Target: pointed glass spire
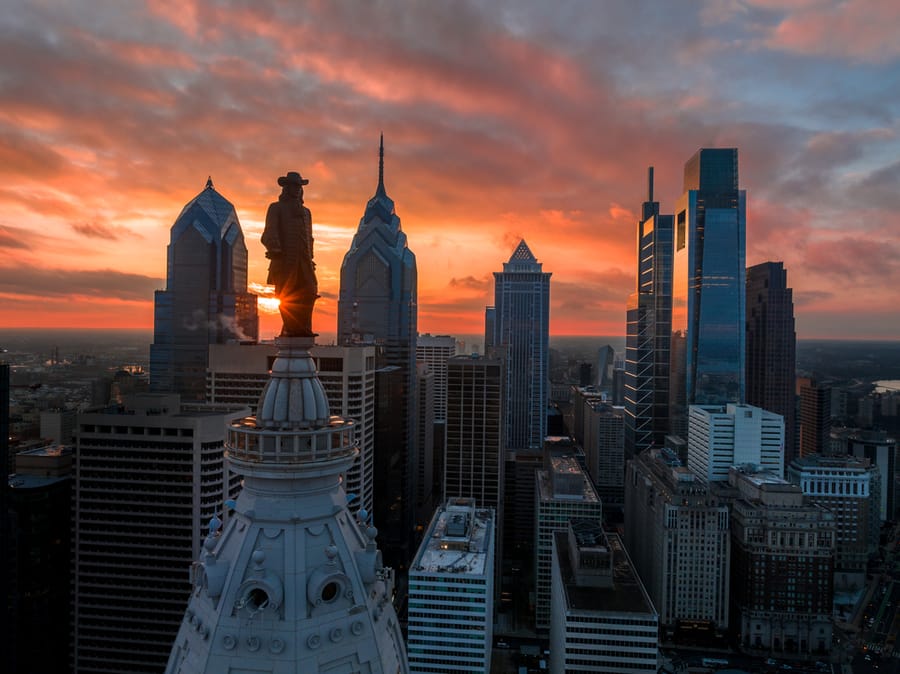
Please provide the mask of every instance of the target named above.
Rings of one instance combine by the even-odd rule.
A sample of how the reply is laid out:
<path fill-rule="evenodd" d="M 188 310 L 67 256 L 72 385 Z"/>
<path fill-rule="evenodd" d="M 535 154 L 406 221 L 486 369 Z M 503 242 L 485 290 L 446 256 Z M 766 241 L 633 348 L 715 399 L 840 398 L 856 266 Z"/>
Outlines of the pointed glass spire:
<path fill-rule="evenodd" d="M 385 223 L 399 230 L 399 218 L 395 224 L 395 213 L 393 200 L 388 197 L 384 185 L 384 139 L 382 133 L 380 138 L 378 183 L 375 194 L 368 202 L 360 226 L 366 225 L 373 220 L 378 219 Z"/>
<path fill-rule="evenodd" d="M 384 138 L 383 133 L 380 135 L 379 162 L 378 185 L 376 191 L 376 196 L 386 196 L 384 185 Z"/>

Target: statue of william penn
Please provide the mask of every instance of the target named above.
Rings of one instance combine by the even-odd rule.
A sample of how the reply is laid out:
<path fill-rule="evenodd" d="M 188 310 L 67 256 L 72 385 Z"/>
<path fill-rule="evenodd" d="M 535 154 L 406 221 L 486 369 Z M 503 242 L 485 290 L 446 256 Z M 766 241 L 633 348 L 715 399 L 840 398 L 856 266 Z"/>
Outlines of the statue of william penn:
<path fill-rule="evenodd" d="M 282 337 L 312 337 L 312 313 L 315 300 L 319 297 L 313 259 L 313 243 L 311 213 L 303 204 L 303 186 L 309 183 L 297 172 L 291 171 L 277 180 L 283 191 L 277 201 L 269 205 L 261 241 L 267 250 L 266 256 L 270 261 L 267 283 L 275 286 L 275 291 L 280 300 L 280 311 L 283 321 Z"/>

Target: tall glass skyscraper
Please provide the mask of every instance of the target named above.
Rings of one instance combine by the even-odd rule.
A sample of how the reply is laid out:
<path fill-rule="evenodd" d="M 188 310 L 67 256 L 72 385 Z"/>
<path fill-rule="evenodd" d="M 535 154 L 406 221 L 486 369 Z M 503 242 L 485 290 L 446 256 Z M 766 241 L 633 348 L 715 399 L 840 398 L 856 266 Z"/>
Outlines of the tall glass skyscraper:
<path fill-rule="evenodd" d="M 542 264 L 537 261 L 526 243 L 522 239 L 501 272 L 495 272 L 494 334 L 493 345 L 504 350 L 506 359 L 505 390 L 507 404 L 504 427 L 506 448 L 514 449 L 542 448 L 546 433 L 546 417 L 549 394 L 549 300 L 551 273 L 542 272 Z"/>
<path fill-rule="evenodd" d="M 401 503 L 402 512 L 391 512 L 393 527 L 383 522 L 375 522 L 386 537 L 398 542 L 402 537 L 410 547 L 413 541 L 407 540 L 413 530 L 416 492 L 414 481 L 418 471 L 416 444 L 416 366 L 417 310 L 417 271 L 415 255 L 409 248 L 392 199 L 387 195 L 384 184 L 384 145 L 382 137 L 379 152 L 378 184 L 374 196 L 369 200 L 341 267 L 338 312 L 337 340 L 340 345 L 372 344 L 377 346 L 376 395 L 387 405 L 387 396 L 393 396 L 389 409 L 376 410 L 375 470 L 375 499 L 377 512 L 378 504 Z M 397 368 L 388 372 L 384 368 Z"/>
<path fill-rule="evenodd" d="M 630 296 L 627 307 L 625 370 L 625 441 L 624 448 L 626 460 L 652 446 L 663 446 L 668 427 L 669 381 L 672 296 L 672 239 L 674 216 L 659 214 L 659 203 L 653 200 L 653 167 L 648 169 L 648 199 L 642 205 L 642 217 L 637 229 L 637 291 Z"/>
<path fill-rule="evenodd" d="M 692 404 L 713 405 L 744 401 L 745 319 L 745 258 L 746 192 L 738 188 L 738 150 L 731 149 L 700 149 L 684 166 L 684 193 L 676 203 L 674 230 L 673 290 L 670 389 L 670 431 L 685 438 L 687 431 L 687 407 Z"/>
<path fill-rule="evenodd" d="M 257 296 L 247 292 L 248 254 L 242 230 L 234 206 L 215 190 L 210 178 L 204 190 L 185 206 L 170 230 L 170 242 L 167 249 L 167 289 L 155 291 L 154 340 L 150 352 L 150 387 L 154 392 L 178 392 L 186 402 L 205 400 L 208 345 L 240 341 L 256 342 L 258 338 Z"/>
<path fill-rule="evenodd" d="M 789 466 L 795 455 L 796 381 L 796 335 L 791 288 L 787 284 L 787 274 L 782 262 L 763 262 L 747 269 L 746 290 L 747 331 L 746 336 L 746 402 L 782 416 L 784 420 L 784 470 Z"/>

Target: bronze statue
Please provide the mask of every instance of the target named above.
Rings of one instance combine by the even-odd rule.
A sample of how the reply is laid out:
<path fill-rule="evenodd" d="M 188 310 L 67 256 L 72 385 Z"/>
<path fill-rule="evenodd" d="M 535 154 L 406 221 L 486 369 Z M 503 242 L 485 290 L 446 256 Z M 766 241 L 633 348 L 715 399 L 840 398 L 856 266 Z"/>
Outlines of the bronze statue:
<path fill-rule="evenodd" d="M 313 259 L 313 240 L 310 210 L 303 205 L 303 187 L 310 181 L 302 178 L 298 172 L 292 171 L 277 179 L 282 191 L 278 201 L 269 205 L 261 241 L 267 250 L 266 256 L 270 261 L 267 283 L 275 286 L 275 291 L 280 300 L 280 311 L 283 321 L 282 337 L 310 337 L 315 335 L 312 330 L 312 313 L 315 300 L 319 297 Z"/>

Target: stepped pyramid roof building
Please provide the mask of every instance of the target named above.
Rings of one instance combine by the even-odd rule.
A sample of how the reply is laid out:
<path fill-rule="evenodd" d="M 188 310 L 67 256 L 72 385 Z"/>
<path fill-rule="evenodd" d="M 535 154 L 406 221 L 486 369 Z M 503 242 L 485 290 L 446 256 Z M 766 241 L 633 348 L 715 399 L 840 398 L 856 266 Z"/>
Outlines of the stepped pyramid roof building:
<path fill-rule="evenodd" d="M 506 446 L 512 449 L 542 448 L 547 426 L 546 418 L 549 395 L 549 302 L 551 273 L 545 272 L 524 240 L 522 239 L 500 272 L 495 272 L 494 333 L 491 343 L 505 350 L 506 368 L 505 394 L 507 402 L 504 435 Z"/>
<path fill-rule="evenodd" d="M 387 194 L 384 182 L 384 137 L 380 141 L 378 180 L 375 194 L 369 199 L 350 246 L 342 261 L 337 316 L 337 343 L 342 346 L 375 344 L 379 347 L 377 365 L 380 372 L 375 387 L 389 386 L 396 400 L 389 403 L 383 394 L 380 401 L 391 408 L 386 416 L 376 411 L 374 490 L 376 513 L 380 506 L 389 509 L 390 517 L 379 519 L 384 541 L 390 541 L 397 560 L 406 564 L 414 549 L 413 538 L 417 497 L 425 492 L 417 483 L 419 467 L 417 444 L 416 340 L 417 334 L 417 273 L 416 258 L 409 246 L 393 201 Z M 384 367 L 400 369 L 389 376 Z M 398 502 L 401 508 L 394 510 L 390 504 Z"/>
<path fill-rule="evenodd" d="M 204 401 L 209 345 L 240 341 L 256 342 L 258 338 L 257 296 L 247 292 L 248 272 L 248 254 L 242 230 L 234 206 L 215 189 L 210 178 L 204 190 L 186 204 L 170 230 L 170 242 L 167 248 L 167 289 L 155 291 L 154 338 L 150 353 L 150 387 L 155 392 L 178 392 L 185 401 Z"/>

